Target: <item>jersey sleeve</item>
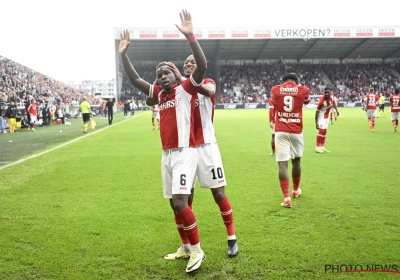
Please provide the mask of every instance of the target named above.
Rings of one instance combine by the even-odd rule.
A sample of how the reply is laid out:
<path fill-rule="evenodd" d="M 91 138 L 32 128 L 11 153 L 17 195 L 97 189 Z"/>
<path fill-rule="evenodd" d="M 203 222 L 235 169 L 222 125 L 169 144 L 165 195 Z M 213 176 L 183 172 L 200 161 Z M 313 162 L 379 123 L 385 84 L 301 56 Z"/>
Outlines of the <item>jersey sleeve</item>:
<path fill-rule="evenodd" d="M 274 101 L 271 97 L 269 100 L 269 120 L 270 124 L 272 122 L 274 122 L 274 113 L 275 115 Z"/>
<path fill-rule="evenodd" d="M 157 85 L 150 85 L 149 92 L 149 98 L 153 98 L 154 99 L 158 102 L 159 102 L 159 93 L 161 92 L 162 88 L 161 86 Z"/>
<path fill-rule="evenodd" d="M 189 79 L 187 79 L 181 83 L 182 87 L 186 90 L 185 91 L 192 95 L 196 95 L 198 91 L 202 84 L 203 84 L 204 80 L 199 84 L 196 83 L 191 75 Z"/>
<path fill-rule="evenodd" d="M 322 109 L 324 100 L 324 96 L 322 96 L 319 101 L 317 106 L 316 110 L 319 111 Z"/>

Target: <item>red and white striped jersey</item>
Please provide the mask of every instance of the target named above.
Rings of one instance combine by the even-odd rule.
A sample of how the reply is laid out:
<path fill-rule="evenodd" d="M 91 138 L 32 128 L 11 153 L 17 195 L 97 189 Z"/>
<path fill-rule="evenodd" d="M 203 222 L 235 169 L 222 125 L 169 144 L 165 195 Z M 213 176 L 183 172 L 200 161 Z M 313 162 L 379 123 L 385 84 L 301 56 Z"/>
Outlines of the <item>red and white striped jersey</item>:
<path fill-rule="evenodd" d="M 399 94 L 395 94 L 391 96 L 390 97 L 390 102 L 391 108 L 391 112 L 400 112 L 400 96 Z"/>
<path fill-rule="evenodd" d="M 160 134 L 163 150 L 176 148 L 195 147 L 194 126 L 194 116 L 195 102 L 197 98 L 197 93 L 201 85 L 196 83 L 191 76 L 190 78 L 185 80 L 181 85 L 177 83 L 172 86 L 169 91 L 165 91 L 160 85 L 150 85 L 149 93 L 149 97 L 157 99 L 159 104 L 160 114 Z"/>
<path fill-rule="evenodd" d="M 196 101 L 194 113 L 194 125 L 195 141 L 196 145 L 199 145 L 207 143 L 213 143 L 217 142 L 214 129 L 213 123 L 214 111 L 214 107 L 216 100 L 216 96 L 215 91 L 213 97 L 208 97 L 198 93 L 198 97 Z M 215 81 L 207 77 L 202 84 L 212 84 L 216 89 L 216 85 Z"/>
<path fill-rule="evenodd" d="M 366 95 L 366 102 L 367 110 L 376 110 L 376 105 L 379 99 L 379 96 L 373 93 L 370 93 Z"/>
<path fill-rule="evenodd" d="M 319 116 L 323 115 L 323 116 L 326 120 L 329 116 L 330 110 L 333 106 L 333 98 L 331 97 L 327 99 L 326 100 L 324 94 L 320 99 L 317 106 L 316 110 L 318 111 Z"/>
<path fill-rule="evenodd" d="M 157 113 L 161 110 L 159 110 L 159 105 L 157 104 L 152 107 L 152 111 L 153 113 Z"/>

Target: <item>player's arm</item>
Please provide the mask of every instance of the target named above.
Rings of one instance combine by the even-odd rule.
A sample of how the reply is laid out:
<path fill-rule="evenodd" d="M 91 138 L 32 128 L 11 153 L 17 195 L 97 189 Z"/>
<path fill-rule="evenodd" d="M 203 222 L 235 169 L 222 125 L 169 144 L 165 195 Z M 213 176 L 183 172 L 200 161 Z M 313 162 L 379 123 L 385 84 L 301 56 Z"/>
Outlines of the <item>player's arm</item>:
<path fill-rule="evenodd" d="M 146 100 L 146 104 L 149 106 L 153 106 L 157 104 L 158 104 L 158 100 L 153 97 L 147 97 Z"/>
<path fill-rule="evenodd" d="M 212 97 L 215 93 L 216 92 L 216 88 L 214 83 L 210 81 L 209 83 L 205 84 L 202 85 L 198 92 L 203 95 L 208 97 Z M 173 63 L 169 62 L 167 62 L 168 68 L 172 71 L 173 71 L 176 77 L 179 82 L 182 82 L 187 79 L 186 78 L 182 76 L 177 68 Z"/>
<path fill-rule="evenodd" d="M 150 106 L 154 106 L 154 105 L 158 104 L 158 96 L 157 98 L 153 96 L 152 97 L 148 96 L 146 98 L 146 105 Z M 153 83 L 153 85 L 159 85 L 158 81 L 157 77 Z"/>
<path fill-rule="evenodd" d="M 338 117 L 339 115 L 338 107 L 336 103 L 336 102 L 331 103 L 333 104 L 333 107 L 336 111 Z"/>
<path fill-rule="evenodd" d="M 141 78 L 136 71 L 132 65 L 127 55 L 127 51 L 130 43 L 130 35 L 128 30 L 124 30 L 120 35 L 121 41 L 120 39 L 119 51 L 123 66 L 126 73 L 128 77 L 132 84 L 133 85 L 138 89 L 147 95 L 149 95 L 150 85 L 150 84 Z"/>
<path fill-rule="evenodd" d="M 323 98 L 325 97 L 321 97 L 321 98 L 318 103 L 315 114 L 315 119 L 316 129 L 319 129 L 318 124 L 318 118 L 321 108 L 322 110 L 323 102 Z"/>
<path fill-rule="evenodd" d="M 216 92 L 216 88 L 214 84 L 211 81 L 210 83 L 204 84 L 201 86 L 198 92 L 203 95 L 208 97 L 212 97 L 215 93 Z"/>
<path fill-rule="evenodd" d="M 303 87 L 305 92 L 304 91 L 305 96 L 303 104 L 305 104 L 305 105 L 310 103 L 310 99 L 309 90 L 307 87 Z"/>
<path fill-rule="evenodd" d="M 318 120 L 319 110 L 317 109 L 315 113 L 315 121 L 316 129 L 319 129 L 318 124 Z"/>
<path fill-rule="evenodd" d="M 193 71 L 191 75 L 193 79 L 197 84 L 201 84 L 204 78 L 207 68 L 207 63 L 206 58 L 198 42 L 195 38 L 193 34 L 193 26 L 191 17 L 190 13 L 183 9 L 180 14 L 181 22 L 181 26 L 175 25 L 178 29 L 187 39 L 192 50 L 193 55 L 197 65 Z"/>
<path fill-rule="evenodd" d="M 273 128 L 274 121 L 274 117 L 275 113 L 274 104 L 273 102 L 269 102 L 269 119 L 270 127 Z"/>

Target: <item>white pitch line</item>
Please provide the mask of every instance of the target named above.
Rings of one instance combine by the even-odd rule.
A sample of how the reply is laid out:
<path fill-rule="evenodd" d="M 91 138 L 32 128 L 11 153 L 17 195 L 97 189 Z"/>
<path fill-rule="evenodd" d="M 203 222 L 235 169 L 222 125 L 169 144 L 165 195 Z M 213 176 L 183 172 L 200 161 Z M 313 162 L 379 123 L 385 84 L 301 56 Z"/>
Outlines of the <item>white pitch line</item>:
<path fill-rule="evenodd" d="M 89 134 L 86 134 L 84 135 L 69 141 L 58 146 L 54 147 L 50 149 L 34 155 L 21 159 L 3 166 L 0 166 L 0 171 L 7 168 L 18 164 L 37 157 L 68 145 L 82 139 L 91 135 L 93 135 L 111 127 L 113 126 L 108 126 L 101 129 L 95 131 Z M 128 118 L 130 119 L 123 120 L 120 122 L 119 122 L 115 124 L 118 125 L 124 122 L 132 119 L 133 118 Z M 135 116 L 138 117 L 144 114 L 140 114 L 139 116 Z"/>

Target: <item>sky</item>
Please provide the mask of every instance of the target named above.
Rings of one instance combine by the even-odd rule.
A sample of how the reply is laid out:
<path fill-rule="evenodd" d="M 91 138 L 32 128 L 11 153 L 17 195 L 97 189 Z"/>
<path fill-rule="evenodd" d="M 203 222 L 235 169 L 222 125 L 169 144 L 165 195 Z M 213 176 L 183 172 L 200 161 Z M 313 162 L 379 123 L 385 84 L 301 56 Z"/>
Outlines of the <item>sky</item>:
<path fill-rule="evenodd" d="M 13 0 L 0 3 L 1 16 L 0 33 L 0 55 L 8 58 L 59 81 L 110 80 L 115 77 L 114 27 L 174 27 L 174 23 L 180 23 L 179 12 L 185 8 L 191 13 L 194 27 L 267 27 L 310 27 L 333 26 L 341 27 L 360 26 L 399 26 L 400 1 L 388 0 L 381 0 L 375 4 L 365 4 L 370 2 L 344 0 L 326 1 L 305 0 L 265 1 L 260 0 L 228 1 L 207 0 L 199 1 L 192 0 L 183 5 L 184 1 L 144 1 L 132 0 L 128 1 L 114 0 L 95 1 L 79 0 L 51 0 Z"/>

